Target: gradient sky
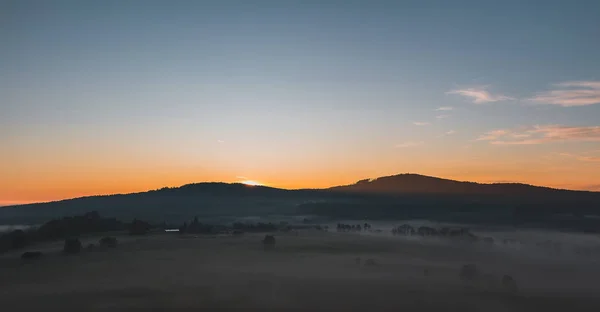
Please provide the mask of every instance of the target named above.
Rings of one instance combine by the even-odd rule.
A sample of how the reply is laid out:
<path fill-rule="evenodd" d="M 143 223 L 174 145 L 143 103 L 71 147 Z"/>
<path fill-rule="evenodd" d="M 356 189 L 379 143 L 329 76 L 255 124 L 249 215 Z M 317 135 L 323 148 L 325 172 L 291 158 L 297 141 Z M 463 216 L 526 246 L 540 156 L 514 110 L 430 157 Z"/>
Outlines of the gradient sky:
<path fill-rule="evenodd" d="M 408 172 L 482 182 L 513 181 L 567 188 L 600 190 L 600 1 L 348 1 L 15 1 L 0 1 L 0 204 L 53 200 L 94 194 L 123 193 L 203 181 L 239 181 L 248 179 L 283 188 L 320 187 L 352 183 L 359 179 Z"/>

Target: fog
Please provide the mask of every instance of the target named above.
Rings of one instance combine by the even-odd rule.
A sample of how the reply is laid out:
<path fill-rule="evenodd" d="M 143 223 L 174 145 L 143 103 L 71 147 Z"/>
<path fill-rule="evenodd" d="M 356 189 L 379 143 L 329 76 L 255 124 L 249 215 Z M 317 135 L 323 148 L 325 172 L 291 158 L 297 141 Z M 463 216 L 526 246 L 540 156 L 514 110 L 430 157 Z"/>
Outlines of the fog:
<path fill-rule="evenodd" d="M 514 231 L 507 229 L 474 229 L 477 235 L 495 237 L 493 244 L 459 242 L 441 238 L 390 236 L 387 230 L 391 223 L 373 226 L 382 232 L 344 233 L 303 230 L 275 234 L 276 242 L 274 249 L 266 250 L 261 242 L 264 234 L 246 234 L 238 236 L 219 235 L 215 236 L 167 234 L 155 234 L 141 237 L 119 236 L 119 247 L 113 249 L 89 251 L 67 256 L 60 253 L 62 242 L 35 247 L 45 253 L 41 259 L 26 261 L 19 259 L 20 252 L 0 255 L 0 301 L 11 311 L 62 308 L 70 311 L 127 310 L 134 308 L 222 308 L 231 307 L 287 309 L 341 309 L 353 311 L 404 309 L 424 311 L 454 310 L 471 311 L 539 311 L 549 309 L 567 308 L 571 311 L 596 311 L 600 306 L 600 279 L 599 252 L 578 252 L 579 245 L 598 246 L 600 241 L 597 236 L 531 230 Z M 458 277 L 463 264 L 475 264 L 480 274 L 475 280 L 465 281 Z M 519 287 L 517 292 L 507 291 L 500 281 L 504 275 L 510 275 Z M 547 241 L 560 242 L 560 250 L 536 243 Z M 97 242 L 98 236 L 82 239 L 83 244 Z M 515 239 L 517 243 L 503 244 L 503 238 Z"/>

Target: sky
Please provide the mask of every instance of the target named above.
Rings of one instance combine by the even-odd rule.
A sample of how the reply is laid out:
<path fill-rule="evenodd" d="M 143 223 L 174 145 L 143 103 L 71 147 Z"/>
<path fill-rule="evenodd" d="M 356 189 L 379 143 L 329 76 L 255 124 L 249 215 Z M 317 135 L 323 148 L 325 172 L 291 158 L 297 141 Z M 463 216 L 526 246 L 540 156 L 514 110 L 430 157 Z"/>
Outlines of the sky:
<path fill-rule="evenodd" d="M 476 182 L 520 182 L 561 188 L 600 190 L 600 1 L 375 1 L 231 1 L 62 1 L 0 0 L 0 205 L 53 200 L 99 194 L 126 193 L 203 181 L 235 182 L 249 180 L 281 188 L 325 187 L 353 183 L 357 180 L 408 172 Z"/>

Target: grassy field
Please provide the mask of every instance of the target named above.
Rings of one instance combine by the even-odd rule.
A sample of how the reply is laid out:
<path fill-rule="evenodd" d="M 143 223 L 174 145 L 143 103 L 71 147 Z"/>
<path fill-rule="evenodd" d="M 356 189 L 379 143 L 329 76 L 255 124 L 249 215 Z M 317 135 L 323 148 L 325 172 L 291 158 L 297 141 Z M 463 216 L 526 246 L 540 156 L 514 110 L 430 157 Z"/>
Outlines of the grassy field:
<path fill-rule="evenodd" d="M 121 236 L 116 249 L 84 251 L 76 255 L 61 255 L 61 242 L 36 247 L 46 254 L 40 259 L 23 262 L 19 257 L 20 253 L 11 253 L 0 256 L 0 310 L 9 311 L 59 309 L 70 311 L 128 311 L 134 308 L 165 310 L 187 308 L 191 309 L 207 308 L 302 309 L 306 310 L 341 309 L 353 311 L 380 310 L 438 311 L 442 309 L 469 311 L 538 311 L 563 308 L 572 311 L 600 311 L 599 269 L 594 259 L 546 260 L 523 257 L 487 246 L 467 244 L 453 244 L 432 240 L 408 240 L 390 237 L 373 237 L 342 233 L 329 233 L 314 231 L 300 231 L 298 235 L 278 234 L 274 250 L 263 250 L 261 234 L 247 234 L 240 236 L 185 236 L 160 234 L 140 237 Z M 473 283 L 466 284 L 458 278 L 460 267 L 467 263 L 476 263 L 483 276 Z M 509 273 L 517 282 L 519 290 L 516 294 L 507 292 L 501 287 L 500 278 Z M 98 237 L 85 237 L 82 243 L 97 242 Z M 364 265 L 370 258 L 376 265 Z"/>

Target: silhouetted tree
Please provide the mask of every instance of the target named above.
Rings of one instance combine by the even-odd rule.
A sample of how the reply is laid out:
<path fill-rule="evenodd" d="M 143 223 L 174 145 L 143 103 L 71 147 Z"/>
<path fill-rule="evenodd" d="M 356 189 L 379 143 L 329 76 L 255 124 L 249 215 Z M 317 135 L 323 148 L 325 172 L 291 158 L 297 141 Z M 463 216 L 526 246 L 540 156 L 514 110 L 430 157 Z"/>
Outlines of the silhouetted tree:
<path fill-rule="evenodd" d="M 404 224 L 396 228 L 392 229 L 392 234 L 397 235 L 411 235 L 415 234 L 415 229 L 411 226 L 407 224 Z"/>
<path fill-rule="evenodd" d="M 262 241 L 265 248 L 266 249 L 272 249 L 275 245 L 275 241 L 276 243 L 275 237 L 272 235 L 265 235 L 264 239 Z"/>
<path fill-rule="evenodd" d="M 439 234 L 437 230 L 434 228 L 423 226 L 422 226 L 418 228 L 417 233 L 418 235 L 425 236 L 435 236 Z"/>
<path fill-rule="evenodd" d="M 179 229 L 179 233 L 182 234 L 186 233 L 187 229 L 187 224 L 185 221 L 182 226 Z"/>
<path fill-rule="evenodd" d="M 29 244 L 29 239 L 26 233 L 22 230 L 15 230 L 10 233 L 8 237 L 10 241 L 10 248 L 13 249 L 21 249 L 25 247 Z"/>
<path fill-rule="evenodd" d="M 65 240 L 64 245 L 63 251 L 68 254 L 78 253 L 80 252 L 82 248 L 82 244 L 78 238 L 69 238 Z"/>
<path fill-rule="evenodd" d="M 502 285 L 504 289 L 505 290 L 509 292 L 515 292 L 518 290 L 516 282 L 510 275 L 504 275 L 501 281 Z"/>
<path fill-rule="evenodd" d="M 129 226 L 129 234 L 132 235 L 145 235 L 150 230 L 151 226 L 149 223 L 140 220 L 134 219 Z"/>

